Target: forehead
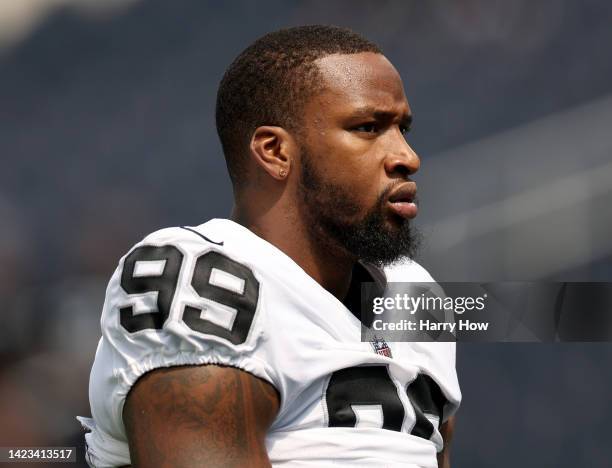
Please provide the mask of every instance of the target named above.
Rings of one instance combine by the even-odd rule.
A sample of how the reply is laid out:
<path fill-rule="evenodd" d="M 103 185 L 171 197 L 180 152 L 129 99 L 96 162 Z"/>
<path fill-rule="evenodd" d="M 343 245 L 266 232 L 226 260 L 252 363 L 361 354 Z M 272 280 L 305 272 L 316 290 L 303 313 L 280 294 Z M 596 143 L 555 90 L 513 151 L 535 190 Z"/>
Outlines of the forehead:
<path fill-rule="evenodd" d="M 314 99 L 317 105 L 324 105 L 332 110 L 343 111 L 359 108 L 374 107 L 382 111 L 396 112 L 400 114 L 409 114 L 410 110 L 399 74 L 387 58 L 380 54 L 367 52 L 356 54 L 335 54 L 326 56 L 316 61 L 322 81 L 322 90 Z"/>

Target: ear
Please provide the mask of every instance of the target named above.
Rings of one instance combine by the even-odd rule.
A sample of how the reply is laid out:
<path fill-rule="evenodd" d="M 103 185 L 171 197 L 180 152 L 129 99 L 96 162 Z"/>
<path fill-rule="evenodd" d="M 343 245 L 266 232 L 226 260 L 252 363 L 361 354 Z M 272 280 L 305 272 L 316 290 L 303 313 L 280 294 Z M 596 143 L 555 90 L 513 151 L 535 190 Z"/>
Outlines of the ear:
<path fill-rule="evenodd" d="M 292 136 L 282 127 L 274 126 L 259 126 L 253 133 L 250 144 L 250 151 L 251 155 L 257 164 L 262 168 L 272 177 L 277 180 L 285 180 L 289 174 L 296 155 L 297 147 L 296 143 Z"/>

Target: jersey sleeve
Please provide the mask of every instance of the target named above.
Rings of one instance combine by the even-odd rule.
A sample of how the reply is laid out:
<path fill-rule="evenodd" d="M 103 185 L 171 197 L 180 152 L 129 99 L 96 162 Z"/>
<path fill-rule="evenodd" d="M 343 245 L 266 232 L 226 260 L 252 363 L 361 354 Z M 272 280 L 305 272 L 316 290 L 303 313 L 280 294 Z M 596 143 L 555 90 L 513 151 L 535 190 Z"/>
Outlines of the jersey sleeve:
<path fill-rule="evenodd" d="M 135 246 L 122 258 L 108 285 L 101 321 L 102 335 L 97 351 L 90 379 L 90 400 L 93 419 L 80 421 L 92 431 L 86 435 L 89 463 L 93 466 L 115 466 L 129 463 L 129 454 L 122 414 L 125 399 L 131 387 L 144 374 L 158 368 L 187 365 L 219 364 L 241 369 L 267 381 L 278 388 L 278 378 L 269 362 L 262 323 L 264 311 L 260 299 L 261 285 L 254 265 L 249 265 L 225 251 L 220 243 L 210 242 L 185 229 L 171 228 L 154 233 Z"/>

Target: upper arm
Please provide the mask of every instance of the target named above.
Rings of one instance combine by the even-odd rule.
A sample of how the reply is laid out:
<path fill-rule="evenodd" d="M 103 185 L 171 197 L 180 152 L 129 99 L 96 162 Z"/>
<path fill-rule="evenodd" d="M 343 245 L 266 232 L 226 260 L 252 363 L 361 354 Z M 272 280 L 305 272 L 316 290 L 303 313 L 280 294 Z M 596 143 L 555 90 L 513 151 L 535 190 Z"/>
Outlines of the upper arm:
<path fill-rule="evenodd" d="M 452 416 L 441 426 L 440 431 L 444 441 L 444 447 L 442 451 L 437 454 L 438 464 L 438 468 L 450 468 L 450 445 L 452 438 L 454 430 L 455 422 L 455 416 Z"/>
<path fill-rule="evenodd" d="M 250 466 L 257 467 L 270 466 L 265 446 L 265 435 L 278 411 L 279 405 L 278 393 L 272 385 L 244 371 L 235 368 L 211 365 L 174 367 L 154 370 L 140 378 L 129 393 L 123 411 L 123 418 L 128 437 L 132 466 L 161 467 L 191 467 L 200 466 L 215 467 Z"/>

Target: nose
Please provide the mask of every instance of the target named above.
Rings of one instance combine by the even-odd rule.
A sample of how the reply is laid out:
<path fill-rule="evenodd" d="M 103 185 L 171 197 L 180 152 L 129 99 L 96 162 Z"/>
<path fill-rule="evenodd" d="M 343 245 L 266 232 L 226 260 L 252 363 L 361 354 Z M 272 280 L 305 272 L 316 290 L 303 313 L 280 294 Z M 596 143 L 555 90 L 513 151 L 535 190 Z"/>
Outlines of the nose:
<path fill-rule="evenodd" d="M 398 138 L 394 138 L 394 143 L 385 159 L 385 170 L 390 175 L 398 174 L 404 177 L 406 177 L 415 173 L 419 170 L 420 164 L 420 159 L 414 150 L 409 145 L 400 133 Z"/>

